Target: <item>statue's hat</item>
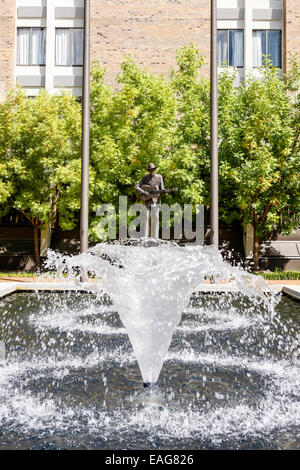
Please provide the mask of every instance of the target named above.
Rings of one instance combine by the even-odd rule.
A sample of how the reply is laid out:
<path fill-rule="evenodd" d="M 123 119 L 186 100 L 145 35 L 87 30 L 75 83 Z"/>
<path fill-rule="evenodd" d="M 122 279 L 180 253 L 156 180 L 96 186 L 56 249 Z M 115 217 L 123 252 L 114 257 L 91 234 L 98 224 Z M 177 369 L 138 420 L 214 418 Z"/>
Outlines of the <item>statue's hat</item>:
<path fill-rule="evenodd" d="M 156 169 L 156 167 L 153 163 L 149 163 L 147 169 L 148 170 Z"/>

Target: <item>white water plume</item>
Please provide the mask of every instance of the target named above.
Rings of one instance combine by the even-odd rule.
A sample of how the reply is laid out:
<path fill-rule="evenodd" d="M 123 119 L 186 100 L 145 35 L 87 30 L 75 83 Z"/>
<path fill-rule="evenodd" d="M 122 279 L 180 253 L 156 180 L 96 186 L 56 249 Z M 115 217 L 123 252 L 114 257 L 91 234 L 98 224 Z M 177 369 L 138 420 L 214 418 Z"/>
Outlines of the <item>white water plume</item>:
<path fill-rule="evenodd" d="M 219 282 L 230 282 L 232 286 L 252 297 L 258 297 L 261 302 L 267 302 L 268 287 L 263 279 L 245 272 L 224 261 L 219 251 L 214 246 L 204 247 L 195 244 L 183 247 L 172 242 L 150 239 L 130 239 L 112 243 L 100 243 L 82 254 L 69 257 L 62 256 L 50 251 L 48 256 L 47 267 L 56 269 L 57 273 L 67 272 L 73 280 L 81 272 L 92 272 L 97 279 L 101 278 L 99 285 L 99 291 L 105 290 L 111 299 L 127 332 L 137 359 L 144 383 L 156 383 L 158 379 L 164 360 L 170 345 L 173 333 L 180 321 L 183 310 L 188 306 L 191 296 L 205 279 L 212 277 Z"/>

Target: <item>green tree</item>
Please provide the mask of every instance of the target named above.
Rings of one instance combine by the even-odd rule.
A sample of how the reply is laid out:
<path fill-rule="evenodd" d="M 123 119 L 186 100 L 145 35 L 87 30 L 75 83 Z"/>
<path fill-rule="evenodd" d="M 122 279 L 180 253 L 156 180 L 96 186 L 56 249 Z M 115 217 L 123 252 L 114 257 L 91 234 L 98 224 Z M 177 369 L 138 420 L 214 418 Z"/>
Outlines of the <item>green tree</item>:
<path fill-rule="evenodd" d="M 12 207 L 20 212 L 31 222 L 34 232 L 34 243 L 36 263 L 40 264 L 38 237 L 38 231 L 43 224 L 50 223 L 55 226 L 57 211 L 59 212 L 59 225 L 64 229 L 72 228 L 76 224 L 75 215 L 80 206 L 80 140 L 81 130 L 80 105 L 74 99 L 65 94 L 61 96 L 56 95 L 52 96 L 43 91 L 34 99 L 28 99 L 20 89 L 15 89 L 8 94 L 6 100 L 0 104 L 0 166 L 1 170 L 0 185 L 0 194 L 1 216 Z"/>
<path fill-rule="evenodd" d="M 164 175 L 166 187 L 179 187 L 178 193 L 165 197 L 166 202 L 199 203 L 209 199 L 208 185 L 204 183 L 209 177 L 209 82 L 200 76 L 200 70 L 204 63 L 204 59 L 194 45 L 190 44 L 177 52 L 177 67 L 171 73 L 170 79 L 151 73 L 146 69 L 141 69 L 128 55 L 123 62 L 117 80 L 120 86 L 120 90 L 113 90 L 104 83 L 105 73 L 99 63 L 95 63 L 92 70 L 91 93 L 91 169 L 94 187 L 90 205 L 93 212 L 102 203 L 112 203 L 117 207 L 119 195 L 127 195 L 132 203 L 136 199 L 132 187 L 144 175 L 147 162 L 152 161 L 157 165 L 158 171 Z M 92 240 L 97 241 L 97 218 L 93 217 L 90 226 L 90 236 Z"/>
<path fill-rule="evenodd" d="M 118 199 L 120 195 L 126 195 L 133 203 L 135 199 L 133 187 L 145 172 L 146 165 L 150 160 L 159 166 L 166 152 L 172 141 L 175 123 L 176 102 L 172 86 L 163 76 L 152 74 L 146 69 L 142 69 L 128 56 L 121 65 L 121 71 L 117 78 L 121 89 L 113 90 L 104 83 L 104 71 L 99 64 L 95 63 L 92 69 L 91 94 L 91 171 L 93 183 L 93 188 L 90 203 L 91 210 L 95 212 L 101 203 L 111 203 L 118 207 Z M 97 234 L 94 228 L 97 222 L 97 218 L 91 217 L 90 236 L 92 240 L 97 241 Z"/>
<path fill-rule="evenodd" d="M 234 86 L 234 75 L 227 71 L 219 77 L 219 93 L 220 173 L 222 197 L 222 217 L 228 220 L 240 217 L 243 225 L 252 224 L 254 232 L 253 253 L 254 270 L 259 268 L 259 244 L 273 229 L 288 234 L 299 224 L 299 172 L 300 168 L 299 149 L 299 121 L 297 129 L 297 107 L 288 90 L 291 86 L 290 79 L 284 81 L 278 77 L 278 70 L 270 65 L 270 61 L 266 60 L 261 70 L 261 78 L 249 77 L 237 90 Z"/>
<path fill-rule="evenodd" d="M 209 130 L 210 126 L 209 115 L 209 83 L 207 79 L 201 76 L 201 69 L 204 63 L 204 59 L 199 50 L 191 43 L 176 52 L 177 66 L 171 72 L 170 77 L 176 99 L 176 125 L 174 129 L 172 145 L 161 163 L 161 168 L 167 176 L 166 181 L 167 185 L 171 187 L 177 186 L 180 190 L 172 199 L 180 203 L 209 203 Z"/>

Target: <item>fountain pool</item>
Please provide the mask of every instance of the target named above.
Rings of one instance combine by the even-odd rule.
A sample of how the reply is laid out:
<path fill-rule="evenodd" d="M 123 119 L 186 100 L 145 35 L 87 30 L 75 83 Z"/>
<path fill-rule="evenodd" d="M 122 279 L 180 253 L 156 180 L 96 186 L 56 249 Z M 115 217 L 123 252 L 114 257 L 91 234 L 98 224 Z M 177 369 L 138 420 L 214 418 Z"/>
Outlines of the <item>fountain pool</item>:
<path fill-rule="evenodd" d="M 297 366 L 297 329 L 299 325 L 300 304 L 290 299 L 277 296 L 265 302 L 260 298 L 256 301 L 243 293 L 195 293 L 191 295 L 174 330 L 158 379 L 158 386 L 142 389 L 141 367 L 121 317 L 105 292 L 91 293 L 65 291 L 60 293 L 48 292 L 23 292 L 8 296 L 0 300 L 0 339 L 2 343 L 0 365 L 0 449 L 296 449 L 299 443 L 299 376 Z"/>
<path fill-rule="evenodd" d="M 299 411 L 297 404 L 299 392 L 296 366 L 293 359 L 293 345 L 300 307 L 296 301 L 283 297 L 277 307 L 266 341 L 265 330 L 268 326 L 265 317 L 250 307 L 246 314 L 239 309 L 250 301 L 242 297 L 233 299 L 228 296 L 196 295 L 182 316 L 182 320 L 176 329 L 156 389 L 142 389 L 139 368 L 125 330 L 118 316 L 111 307 L 90 294 L 62 293 L 17 293 L 2 300 L 0 304 L 1 337 L 5 345 L 6 355 L 0 362 L 0 449 L 84 449 L 88 448 L 109 449 L 210 449 L 214 448 L 239 449 L 296 449 L 299 436 Z"/>

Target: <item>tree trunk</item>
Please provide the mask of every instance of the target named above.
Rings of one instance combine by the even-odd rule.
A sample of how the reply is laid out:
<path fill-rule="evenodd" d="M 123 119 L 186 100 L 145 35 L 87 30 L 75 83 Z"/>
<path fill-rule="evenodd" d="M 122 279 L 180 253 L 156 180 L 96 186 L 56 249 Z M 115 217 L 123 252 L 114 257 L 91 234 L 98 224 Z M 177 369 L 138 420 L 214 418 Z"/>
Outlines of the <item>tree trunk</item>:
<path fill-rule="evenodd" d="M 254 271 L 257 271 L 259 268 L 259 239 L 256 233 L 255 227 L 254 229 L 253 246 L 253 261 L 254 265 L 253 267 Z"/>
<path fill-rule="evenodd" d="M 34 225 L 33 227 L 34 231 L 34 245 L 35 259 L 37 266 L 40 266 L 40 252 L 39 241 L 38 232 L 39 228 L 38 227 Z"/>
<path fill-rule="evenodd" d="M 47 256 L 47 252 L 51 245 L 51 224 L 49 224 L 45 223 L 40 226 L 40 256 Z"/>

